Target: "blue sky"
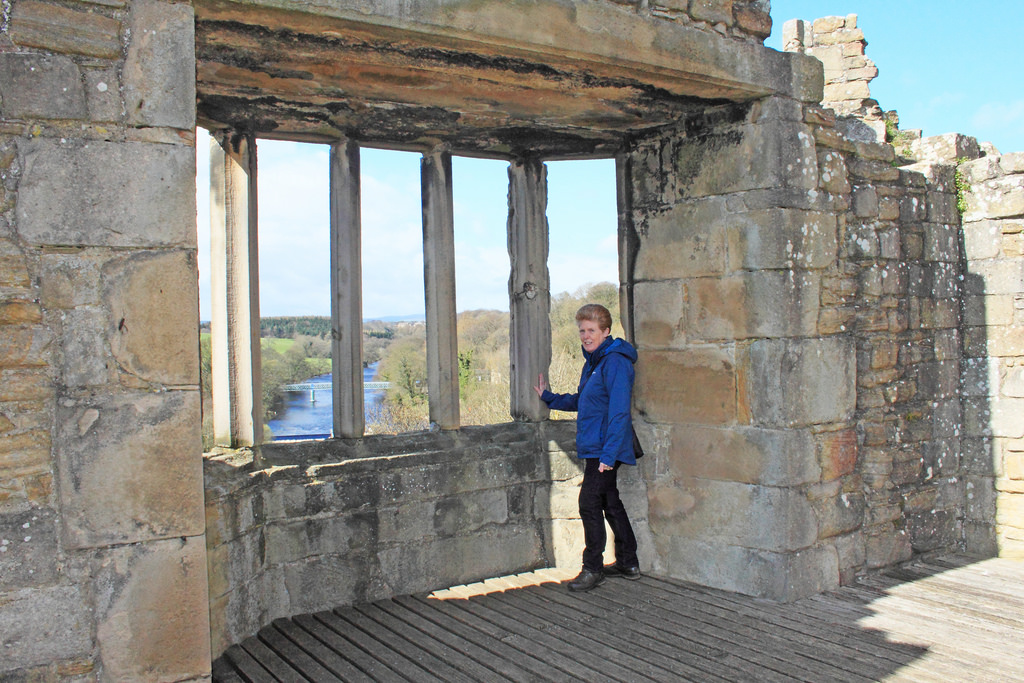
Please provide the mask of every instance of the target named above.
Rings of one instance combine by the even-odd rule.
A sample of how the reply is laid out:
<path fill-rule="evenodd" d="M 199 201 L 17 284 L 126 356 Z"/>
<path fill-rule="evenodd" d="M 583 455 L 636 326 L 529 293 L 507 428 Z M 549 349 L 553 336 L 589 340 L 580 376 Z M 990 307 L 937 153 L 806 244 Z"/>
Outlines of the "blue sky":
<path fill-rule="evenodd" d="M 866 54 L 879 67 L 879 76 L 871 83 L 872 95 L 885 110 L 898 110 L 902 129 L 922 129 L 925 136 L 958 131 L 992 143 L 1003 152 L 1024 151 L 1024 39 L 1024 0 L 834 0 L 772 0 L 773 32 L 766 45 L 780 50 L 782 27 L 786 19 L 855 14 L 868 42 Z M 328 147 L 260 140 L 259 151 L 260 306 L 262 315 L 329 315 L 328 182 Z M 423 293 L 418 154 L 365 149 L 362 157 L 364 317 L 423 314 Z M 553 292 L 573 291 L 587 284 L 617 279 L 614 163 L 603 161 L 549 163 L 550 272 Z M 507 310 L 508 255 L 506 242 L 507 164 L 498 161 L 458 158 L 454 159 L 457 309 L 493 308 Z M 209 319 L 208 139 L 202 135 L 197 143 L 200 258 L 201 318 Z"/>

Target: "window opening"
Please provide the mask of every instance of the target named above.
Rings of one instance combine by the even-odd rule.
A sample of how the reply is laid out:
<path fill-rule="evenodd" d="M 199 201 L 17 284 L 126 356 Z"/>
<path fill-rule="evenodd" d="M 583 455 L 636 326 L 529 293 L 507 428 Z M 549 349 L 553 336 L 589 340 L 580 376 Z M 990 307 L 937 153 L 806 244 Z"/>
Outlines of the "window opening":
<path fill-rule="evenodd" d="M 558 392 L 575 391 L 583 359 L 574 315 L 583 303 L 599 303 L 607 307 L 613 316 L 612 335 L 623 337 L 619 304 L 619 285 L 616 174 L 614 159 L 548 162 L 548 180 L 549 268 L 551 284 L 552 357 L 549 372 L 549 384 Z M 575 418 L 575 415 L 552 411 L 552 418 Z"/>
<path fill-rule="evenodd" d="M 360 151 L 362 232 L 363 348 L 364 380 L 373 383 L 364 393 L 367 434 L 411 432 L 429 428 L 421 199 L 420 186 L 420 154 L 362 147 Z"/>
<path fill-rule="evenodd" d="M 460 420 L 463 425 L 493 424 L 511 421 L 509 371 L 509 314 L 508 281 L 510 266 L 507 239 L 508 162 L 502 160 L 455 157 L 453 161 L 456 290 L 460 409 Z"/>
<path fill-rule="evenodd" d="M 329 194 L 329 147 L 325 145 L 261 139 L 257 143 L 259 293 L 264 441 L 329 438 L 332 428 L 330 263 L 327 246 L 330 238 Z"/>

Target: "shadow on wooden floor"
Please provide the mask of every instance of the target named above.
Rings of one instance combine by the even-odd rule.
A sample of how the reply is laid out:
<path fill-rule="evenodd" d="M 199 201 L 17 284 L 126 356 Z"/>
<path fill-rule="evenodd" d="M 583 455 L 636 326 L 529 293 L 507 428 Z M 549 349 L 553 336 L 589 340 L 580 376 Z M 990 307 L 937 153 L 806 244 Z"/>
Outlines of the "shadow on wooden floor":
<path fill-rule="evenodd" d="M 560 582 L 572 577 L 562 571 L 548 570 L 438 592 L 278 620 L 224 654 L 214 666 L 214 681 L 445 681 L 731 681 L 901 681 L 942 682 L 1024 681 L 1024 660 L 1020 656 L 1024 633 L 1024 561 L 946 556 L 919 561 L 879 575 L 863 577 L 854 585 L 790 604 L 780 604 L 647 575 L 638 581 L 611 579 L 587 594 L 570 594 Z"/>

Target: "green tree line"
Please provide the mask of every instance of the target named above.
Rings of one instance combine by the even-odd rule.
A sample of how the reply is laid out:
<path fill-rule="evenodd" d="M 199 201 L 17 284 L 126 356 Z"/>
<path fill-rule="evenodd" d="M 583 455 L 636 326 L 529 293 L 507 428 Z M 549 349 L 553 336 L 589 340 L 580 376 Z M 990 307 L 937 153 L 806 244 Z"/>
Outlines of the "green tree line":
<path fill-rule="evenodd" d="M 376 378 L 392 384 L 378 413 L 368 420 L 367 433 L 400 433 L 429 427 L 426 358 L 426 328 L 423 322 L 396 322 L 366 321 L 363 330 L 363 360 L 365 367 L 379 361 Z M 509 313 L 495 310 L 474 310 L 460 313 L 457 320 L 460 415 L 462 424 L 491 424 L 510 421 L 509 388 Z M 331 371 L 330 317 L 300 316 L 262 319 L 260 328 L 265 332 L 261 344 L 263 379 L 263 408 L 267 421 L 275 417 L 281 405 L 280 387 Z M 613 335 L 623 336 L 618 317 L 618 290 L 612 283 L 599 283 L 551 298 L 552 356 L 548 379 L 554 391 L 573 391 L 577 385 L 582 358 L 575 320 L 575 311 L 585 303 L 601 303 L 614 313 Z M 205 406 L 209 406 L 210 348 L 208 334 L 201 334 L 201 379 Z M 204 409 L 204 445 L 212 445 L 212 424 L 206 424 L 213 411 Z M 552 417 L 573 417 L 556 413 Z"/>

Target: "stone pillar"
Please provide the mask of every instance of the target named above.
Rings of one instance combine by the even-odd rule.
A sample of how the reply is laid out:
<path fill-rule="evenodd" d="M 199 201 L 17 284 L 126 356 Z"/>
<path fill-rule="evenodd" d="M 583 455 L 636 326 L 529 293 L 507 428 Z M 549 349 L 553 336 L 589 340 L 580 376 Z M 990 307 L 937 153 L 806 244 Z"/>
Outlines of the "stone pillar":
<path fill-rule="evenodd" d="M 786 601 L 839 585 L 837 551 L 820 538 L 815 496 L 840 501 L 838 484 L 826 479 L 818 459 L 815 434 L 848 428 L 854 413 L 856 368 L 854 346 L 848 334 L 824 334 L 818 329 L 822 271 L 835 263 L 838 248 L 836 218 L 815 202 L 818 172 L 812 132 L 802 121 L 801 104 L 787 99 L 713 110 L 689 123 L 686 131 L 639 142 L 629 166 L 633 218 L 639 239 L 634 271 L 634 332 L 640 355 L 634 400 L 647 428 L 649 459 L 643 463 L 648 479 L 650 528 L 658 551 L 655 570 L 703 584 Z"/>
<path fill-rule="evenodd" d="M 618 154 L 616 158 L 616 182 L 618 238 L 619 299 L 619 315 L 626 339 L 632 342 L 635 339 L 632 320 L 633 304 L 633 286 L 635 265 L 639 246 L 639 240 L 633 220 L 632 195 L 629 185 L 631 174 L 629 154 Z"/>
<path fill-rule="evenodd" d="M 249 446 L 262 442 L 263 427 L 260 354 L 256 195 L 257 191 L 255 141 L 252 137 L 228 131 L 217 134 L 211 144 L 210 170 L 211 242 L 211 286 L 213 303 L 211 309 L 212 389 L 214 409 L 214 436 L 217 444 L 230 447 Z"/>
<path fill-rule="evenodd" d="M 534 390 L 540 374 L 546 375 L 551 361 L 550 282 L 547 268 L 548 244 L 546 165 L 538 158 L 515 160 L 509 167 L 509 199 L 508 240 L 511 269 L 509 281 L 510 327 L 511 414 L 514 420 L 539 421 L 548 418 L 548 409 L 538 398 Z"/>
<path fill-rule="evenodd" d="M 427 337 L 427 361 L 430 423 L 443 429 L 458 429 L 460 422 L 459 401 L 456 300 L 455 295 L 454 244 L 454 226 L 451 154 L 447 150 L 436 149 L 423 156 L 421 163 L 421 194 L 423 210 L 423 236 Z"/>
<path fill-rule="evenodd" d="M 344 140 L 331 145 L 330 180 L 331 251 L 333 427 L 334 437 L 357 438 L 363 436 L 365 425 L 362 356 L 360 165 L 359 145 L 351 140 Z"/>

